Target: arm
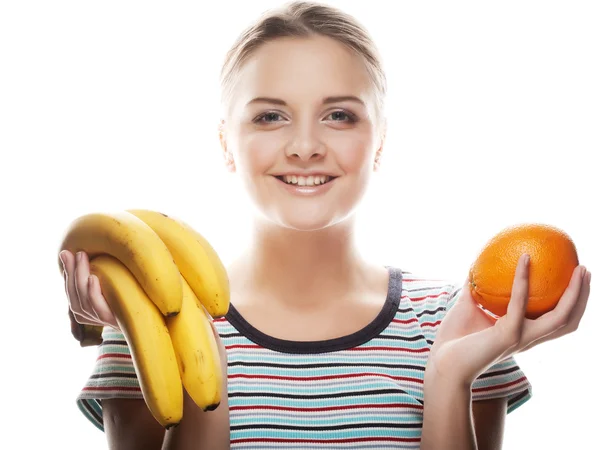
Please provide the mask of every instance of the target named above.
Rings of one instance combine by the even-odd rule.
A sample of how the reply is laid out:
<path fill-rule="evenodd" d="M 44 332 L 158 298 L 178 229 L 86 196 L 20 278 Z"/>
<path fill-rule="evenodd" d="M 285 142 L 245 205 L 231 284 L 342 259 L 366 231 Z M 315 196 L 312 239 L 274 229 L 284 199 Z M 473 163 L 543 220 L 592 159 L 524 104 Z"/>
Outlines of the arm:
<path fill-rule="evenodd" d="M 472 403 L 474 421 L 477 438 L 478 450 L 498 450 L 502 449 L 505 419 L 507 414 L 508 404 L 507 397 L 476 401 Z"/>
<path fill-rule="evenodd" d="M 420 450 L 502 450 L 502 438 L 507 407 L 506 398 L 502 398 L 483 401 L 472 402 L 471 387 L 467 384 L 449 382 L 445 380 L 436 380 L 426 377 L 424 417 Z"/>
<path fill-rule="evenodd" d="M 161 450 L 165 431 L 163 427 L 154 419 L 143 399 L 127 399 L 114 398 L 102 400 L 103 419 L 109 450 Z"/>
<path fill-rule="evenodd" d="M 226 387 L 225 385 L 222 397 L 221 403 L 217 409 L 213 411 L 204 412 L 194 404 L 188 394 L 184 392 L 184 410 L 183 419 L 178 426 L 167 431 L 162 450 L 230 450 L 230 433 L 229 412 Z"/>
<path fill-rule="evenodd" d="M 497 402 L 487 402 L 473 407 L 471 386 L 480 374 L 493 365 L 545 341 L 558 338 L 577 329 L 586 307 L 590 291 L 590 274 L 580 265 L 574 270 L 569 284 L 555 308 L 550 312 L 534 320 L 525 320 L 529 288 L 529 260 L 526 255 L 522 255 L 517 266 L 507 313 L 496 320 L 492 320 L 480 309 L 470 293 L 468 279 L 455 302 L 451 302 L 436 335 L 435 341 L 431 348 L 425 373 L 424 386 L 424 413 L 421 443 L 421 450 L 496 450 L 501 448 L 506 405 L 501 405 Z"/>
<path fill-rule="evenodd" d="M 178 426 L 167 431 L 157 422 L 151 414 L 143 399 L 109 399 L 102 402 L 105 431 L 109 450 L 200 450 L 204 449 L 217 450 L 229 450 L 230 446 L 229 437 L 229 418 L 227 395 L 217 409 L 211 412 L 204 412 L 198 408 L 184 390 L 184 417 Z"/>

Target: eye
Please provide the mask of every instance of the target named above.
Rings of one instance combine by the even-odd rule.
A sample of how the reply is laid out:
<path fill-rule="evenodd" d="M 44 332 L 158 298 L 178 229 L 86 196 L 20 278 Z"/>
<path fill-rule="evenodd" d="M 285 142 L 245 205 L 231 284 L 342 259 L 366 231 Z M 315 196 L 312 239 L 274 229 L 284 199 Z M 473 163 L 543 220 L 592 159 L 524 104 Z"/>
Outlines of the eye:
<path fill-rule="evenodd" d="M 341 122 L 346 122 L 353 123 L 357 121 L 357 117 L 353 114 L 345 111 L 339 110 L 340 111 L 335 111 L 333 112 L 329 115 L 326 117 L 332 117 L 333 122 L 334 121 Z"/>
<path fill-rule="evenodd" d="M 254 119 L 255 124 L 256 123 L 271 123 L 281 121 L 276 119 L 281 118 L 281 114 L 274 112 L 268 112 L 258 116 L 258 117 Z"/>

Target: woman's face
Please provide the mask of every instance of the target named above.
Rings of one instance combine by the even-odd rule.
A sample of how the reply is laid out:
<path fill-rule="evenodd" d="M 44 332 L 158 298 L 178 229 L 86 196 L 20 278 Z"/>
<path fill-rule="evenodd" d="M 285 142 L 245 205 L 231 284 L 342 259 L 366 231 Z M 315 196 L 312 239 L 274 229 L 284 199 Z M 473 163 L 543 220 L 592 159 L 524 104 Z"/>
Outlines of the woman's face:
<path fill-rule="evenodd" d="M 382 144 L 382 127 L 377 123 L 376 98 L 373 84 L 361 59 L 336 41 L 325 37 L 283 38 L 266 43 L 257 49 L 243 67 L 235 82 L 223 127 L 222 142 L 229 165 L 240 177 L 250 197 L 260 213 L 269 220 L 285 227 L 306 231 L 324 228 L 342 221 L 351 214 L 365 193 Z"/>

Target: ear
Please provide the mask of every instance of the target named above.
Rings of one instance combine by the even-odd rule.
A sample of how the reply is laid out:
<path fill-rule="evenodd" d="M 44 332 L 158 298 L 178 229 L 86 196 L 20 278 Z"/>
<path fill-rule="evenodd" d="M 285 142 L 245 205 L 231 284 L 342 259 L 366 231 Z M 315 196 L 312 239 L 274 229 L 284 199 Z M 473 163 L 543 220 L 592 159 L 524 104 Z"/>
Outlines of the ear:
<path fill-rule="evenodd" d="M 382 154 L 386 136 L 387 128 L 387 122 L 384 122 L 384 123 L 381 128 L 380 139 L 380 145 L 376 152 L 374 160 L 374 171 L 378 171 L 380 166 Z"/>
<path fill-rule="evenodd" d="M 226 167 L 229 172 L 235 172 L 235 164 L 232 153 L 228 150 L 227 145 L 225 126 L 225 121 L 221 120 L 218 127 L 219 131 L 219 138 L 222 149 Z"/>

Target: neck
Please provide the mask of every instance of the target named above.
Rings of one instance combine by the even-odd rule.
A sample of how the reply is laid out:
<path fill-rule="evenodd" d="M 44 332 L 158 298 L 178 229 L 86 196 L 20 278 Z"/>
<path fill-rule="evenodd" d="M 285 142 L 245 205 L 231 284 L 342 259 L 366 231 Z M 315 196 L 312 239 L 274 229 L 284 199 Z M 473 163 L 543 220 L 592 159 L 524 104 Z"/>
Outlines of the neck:
<path fill-rule="evenodd" d="M 305 306 L 321 302 L 326 298 L 338 298 L 345 293 L 358 289 L 363 283 L 367 264 L 358 254 L 355 243 L 353 218 L 348 218 L 343 222 L 322 230 L 307 232 L 284 228 L 259 219 L 255 223 L 252 239 L 252 246 L 232 267 L 232 277 L 236 282 L 231 291 L 238 291 L 241 297 L 246 297 L 245 292 L 257 297 L 283 302 L 287 305 Z"/>

